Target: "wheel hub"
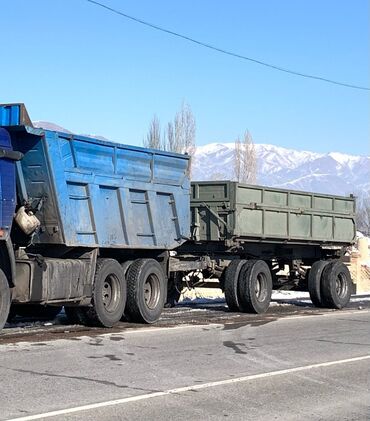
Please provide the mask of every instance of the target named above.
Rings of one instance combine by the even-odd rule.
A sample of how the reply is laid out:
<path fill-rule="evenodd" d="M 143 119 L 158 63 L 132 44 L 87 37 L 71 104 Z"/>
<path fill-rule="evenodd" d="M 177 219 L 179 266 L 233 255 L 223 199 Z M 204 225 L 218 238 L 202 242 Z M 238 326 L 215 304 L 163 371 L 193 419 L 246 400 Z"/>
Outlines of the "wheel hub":
<path fill-rule="evenodd" d="M 160 298 L 160 285 L 158 277 L 154 274 L 152 274 L 148 276 L 144 285 L 144 301 L 148 308 L 153 309 L 156 307 Z"/>
<path fill-rule="evenodd" d="M 343 298 L 347 293 L 347 288 L 348 286 L 344 275 L 340 273 L 337 277 L 336 280 L 335 287 L 338 297 Z"/>
<path fill-rule="evenodd" d="M 259 302 L 263 302 L 266 298 L 267 292 L 267 281 L 265 276 L 263 273 L 259 273 L 256 278 L 255 287 L 255 293 L 256 297 Z"/>
<path fill-rule="evenodd" d="M 119 292 L 119 285 L 118 281 L 115 276 L 111 275 L 109 275 L 106 279 L 103 285 L 102 292 L 102 298 L 103 304 L 106 309 L 106 310 L 110 312 L 115 310 L 115 308 L 117 305 L 117 300 Z"/>

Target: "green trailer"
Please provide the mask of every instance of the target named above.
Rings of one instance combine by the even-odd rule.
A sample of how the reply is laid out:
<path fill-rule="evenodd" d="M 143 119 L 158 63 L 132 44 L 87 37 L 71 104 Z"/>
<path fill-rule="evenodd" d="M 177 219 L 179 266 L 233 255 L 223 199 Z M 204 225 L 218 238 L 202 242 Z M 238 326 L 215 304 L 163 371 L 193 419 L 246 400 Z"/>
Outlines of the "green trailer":
<path fill-rule="evenodd" d="M 234 241 L 257 242 L 283 242 L 293 244 L 318 244 L 349 245 L 354 241 L 356 232 L 355 221 L 355 201 L 354 197 L 335 196 L 272 188 L 245 184 L 229 181 L 214 181 L 212 182 L 193 182 L 191 189 L 192 226 L 194 239 L 198 241 L 226 241 L 231 245 Z"/>
<path fill-rule="evenodd" d="M 355 288 L 348 269 L 341 259 L 353 243 L 356 235 L 355 214 L 355 198 L 320 194 L 250 185 L 229 181 L 203 181 L 191 183 L 191 238 L 177 250 L 177 255 L 170 260 L 171 273 L 186 274 L 186 286 L 210 286 L 208 279 L 217 279 L 225 295 L 227 304 L 232 311 L 254 312 L 258 313 L 266 311 L 270 302 L 272 289 L 291 289 L 309 291 L 313 304 L 320 307 L 341 308 L 346 306 Z M 170 282 L 169 297 L 178 294 L 183 284 L 184 276 L 179 275 Z"/>

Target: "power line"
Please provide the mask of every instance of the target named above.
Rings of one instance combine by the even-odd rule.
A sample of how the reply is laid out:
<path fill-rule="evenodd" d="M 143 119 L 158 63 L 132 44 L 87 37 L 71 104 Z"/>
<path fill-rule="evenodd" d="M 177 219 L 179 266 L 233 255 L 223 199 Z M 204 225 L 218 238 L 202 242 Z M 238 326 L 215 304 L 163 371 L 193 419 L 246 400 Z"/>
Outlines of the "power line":
<path fill-rule="evenodd" d="M 85 0 L 88 2 L 133 21 L 154 29 L 180 38 L 209 49 L 234 57 L 252 62 L 275 70 L 298 76 L 306 78 L 313 79 L 349 88 L 369 91 L 370 88 L 337 81 L 319 76 L 312 75 L 291 70 L 252 58 L 229 51 L 207 43 L 202 42 L 187 36 L 167 29 L 145 21 L 127 14 L 97 1 L 93 0 Z"/>

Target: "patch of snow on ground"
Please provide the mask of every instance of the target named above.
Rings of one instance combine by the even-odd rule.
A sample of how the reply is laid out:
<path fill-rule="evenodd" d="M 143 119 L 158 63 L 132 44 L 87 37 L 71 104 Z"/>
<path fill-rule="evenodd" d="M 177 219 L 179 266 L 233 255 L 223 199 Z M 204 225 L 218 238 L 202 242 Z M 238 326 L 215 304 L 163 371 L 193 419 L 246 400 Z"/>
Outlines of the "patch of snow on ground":
<path fill-rule="evenodd" d="M 185 290 L 182 294 L 179 304 L 184 304 L 188 303 L 197 304 L 211 304 L 224 303 L 225 301 L 224 295 L 220 289 L 216 288 L 194 288 L 196 289 Z M 307 302 L 312 303 L 308 292 L 302 291 L 280 290 L 274 290 L 272 294 L 271 300 L 282 301 L 280 300 L 289 301 L 294 301 Z M 358 294 L 358 296 L 352 296 L 351 301 L 370 300 L 370 291 Z"/>

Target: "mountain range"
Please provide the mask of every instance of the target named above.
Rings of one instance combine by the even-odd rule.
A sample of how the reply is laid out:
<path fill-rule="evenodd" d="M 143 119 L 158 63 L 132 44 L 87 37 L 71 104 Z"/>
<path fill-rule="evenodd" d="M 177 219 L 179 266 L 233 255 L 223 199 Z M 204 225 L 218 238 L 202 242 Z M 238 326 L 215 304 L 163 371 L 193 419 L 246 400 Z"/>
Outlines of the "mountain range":
<path fill-rule="evenodd" d="M 370 157 L 346 154 L 336 152 L 320 153 L 290 149 L 268 144 L 255 144 L 257 159 L 257 183 L 262 185 L 299 190 L 330 194 L 348 195 L 352 193 L 362 197 L 370 194 Z M 211 143 L 197 148 L 193 163 L 192 178 L 196 180 L 202 180 L 233 179 L 234 143 Z"/>
<path fill-rule="evenodd" d="M 285 148 L 269 144 L 256 144 L 257 166 L 257 183 L 261 185 L 321 193 L 347 195 L 352 193 L 362 198 L 370 196 L 370 156 L 361 156 L 336 152 L 322 153 Z M 192 169 L 192 180 L 224 180 L 233 178 L 234 143 L 210 143 L 196 148 Z M 70 133 L 71 132 L 53 123 L 42 121 L 36 121 L 32 123 L 37 127 Z M 102 136 L 85 135 L 103 140 L 108 140 Z"/>

